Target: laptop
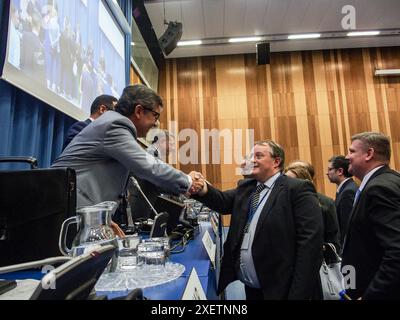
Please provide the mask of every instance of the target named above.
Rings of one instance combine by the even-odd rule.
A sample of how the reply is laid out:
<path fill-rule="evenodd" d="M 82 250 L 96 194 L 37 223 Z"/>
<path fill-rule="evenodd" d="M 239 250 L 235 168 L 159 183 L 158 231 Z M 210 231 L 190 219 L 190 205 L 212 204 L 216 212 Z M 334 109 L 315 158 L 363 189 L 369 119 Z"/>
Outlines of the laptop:
<path fill-rule="evenodd" d="M 74 258 L 51 271 L 45 275 L 32 295 L 30 300 L 83 300 L 88 298 L 92 291 L 96 283 L 113 256 L 116 249 L 114 245 L 105 245 L 93 251 Z"/>

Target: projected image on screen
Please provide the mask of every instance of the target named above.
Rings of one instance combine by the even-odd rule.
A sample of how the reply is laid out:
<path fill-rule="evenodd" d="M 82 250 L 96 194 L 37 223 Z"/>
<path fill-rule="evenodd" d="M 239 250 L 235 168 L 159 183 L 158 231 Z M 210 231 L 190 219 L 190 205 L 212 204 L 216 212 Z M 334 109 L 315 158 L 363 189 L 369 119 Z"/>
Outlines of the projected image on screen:
<path fill-rule="evenodd" d="M 8 81 L 55 107 L 76 118 L 85 118 L 89 113 L 91 104 L 95 97 L 102 94 L 109 94 L 119 97 L 125 85 L 125 49 L 124 34 L 120 29 L 107 8 L 107 4 L 100 0 L 11 0 L 6 62 L 4 68 L 2 77 Z"/>

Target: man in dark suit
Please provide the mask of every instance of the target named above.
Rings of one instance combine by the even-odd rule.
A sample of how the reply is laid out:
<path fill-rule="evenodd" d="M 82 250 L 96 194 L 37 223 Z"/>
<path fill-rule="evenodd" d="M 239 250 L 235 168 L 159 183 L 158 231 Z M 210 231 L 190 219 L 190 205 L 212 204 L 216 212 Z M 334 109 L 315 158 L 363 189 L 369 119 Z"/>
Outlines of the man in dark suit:
<path fill-rule="evenodd" d="M 91 114 L 89 118 L 84 121 L 79 121 L 73 124 L 69 129 L 63 145 L 63 151 L 70 142 L 71 142 L 74 137 L 82 131 L 85 127 L 98 118 L 105 112 L 109 110 L 114 110 L 114 107 L 118 100 L 114 97 L 109 95 L 100 95 L 92 103 L 90 112 Z"/>
<path fill-rule="evenodd" d="M 349 159 L 349 172 L 362 181 L 357 191 L 348 231 L 344 243 L 342 266 L 354 266 L 355 274 L 355 287 L 348 291 L 348 295 L 353 299 L 400 299 L 400 174 L 390 169 L 389 166 L 391 151 L 389 138 L 381 133 L 371 132 L 364 132 L 353 136 L 347 159 Z"/>
<path fill-rule="evenodd" d="M 331 183 L 335 183 L 337 187 L 335 202 L 337 217 L 339 223 L 340 237 L 340 243 L 343 247 L 343 241 L 348 229 L 349 220 L 350 216 L 353 206 L 355 194 L 358 188 L 358 187 L 352 178 L 352 174 L 348 173 L 349 161 L 342 155 L 337 156 L 333 156 L 329 161 L 327 173 L 326 173 L 328 178 Z"/>
<path fill-rule="evenodd" d="M 271 140 L 257 142 L 254 146 L 251 159 L 253 166 L 251 174 L 252 178 L 239 181 L 237 188 L 223 192 L 216 189 L 210 185 L 205 184 L 202 191 L 195 198 L 204 203 L 209 207 L 223 214 L 232 213 L 232 219 L 227 239 L 225 243 L 219 283 L 218 292 L 223 291 L 228 284 L 238 279 L 245 284 L 246 297 L 250 300 L 269 299 L 309 299 L 313 296 L 318 277 L 318 273 L 321 263 L 321 250 L 323 238 L 322 216 L 316 195 L 312 184 L 308 181 L 290 178 L 282 174 L 284 167 L 284 149 Z"/>

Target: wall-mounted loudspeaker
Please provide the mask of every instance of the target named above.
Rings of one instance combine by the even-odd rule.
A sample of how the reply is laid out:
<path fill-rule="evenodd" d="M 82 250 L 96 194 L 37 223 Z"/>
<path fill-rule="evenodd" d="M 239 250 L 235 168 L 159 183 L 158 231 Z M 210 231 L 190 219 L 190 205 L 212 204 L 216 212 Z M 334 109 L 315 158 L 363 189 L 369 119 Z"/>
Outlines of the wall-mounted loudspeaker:
<path fill-rule="evenodd" d="M 169 55 L 176 47 L 179 40 L 181 39 L 182 35 L 182 23 L 178 22 L 174 22 L 170 21 L 166 30 L 163 35 L 159 38 L 159 43 L 161 48 L 165 55 Z"/>
<path fill-rule="evenodd" d="M 268 42 L 260 42 L 256 44 L 256 46 L 257 50 L 256 55 L 257 64 L 260 65 L 270 64 L 270 43 Z"/>

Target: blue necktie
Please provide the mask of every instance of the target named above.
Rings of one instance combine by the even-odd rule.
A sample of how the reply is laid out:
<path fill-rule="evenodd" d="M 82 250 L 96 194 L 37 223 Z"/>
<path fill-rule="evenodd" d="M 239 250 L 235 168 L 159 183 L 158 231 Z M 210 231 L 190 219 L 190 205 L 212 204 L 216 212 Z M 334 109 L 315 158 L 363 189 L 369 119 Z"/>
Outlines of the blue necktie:
<path fill-rule="evenodd" d="M 361 192 L 362 191 L 358 188 L 356 192 L 353 204 L 353 208 L 354 207 L 358 199 Z"/>
<path fill-rule="evenodd" d="M 255 191 L 252 196 L 251 200 L 250 209 L 251 210 L 248 214 L 248 217 L 246 225 L 244 231 L 244 233 L 248 232 L 249 227 L 252 219 L 257 209 L 260 196 L 260 193 L 266 188 L 265 184 L 261 184 L 257 186 Z"/>

